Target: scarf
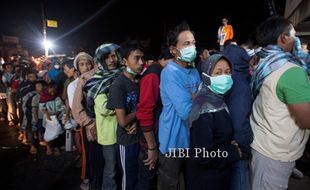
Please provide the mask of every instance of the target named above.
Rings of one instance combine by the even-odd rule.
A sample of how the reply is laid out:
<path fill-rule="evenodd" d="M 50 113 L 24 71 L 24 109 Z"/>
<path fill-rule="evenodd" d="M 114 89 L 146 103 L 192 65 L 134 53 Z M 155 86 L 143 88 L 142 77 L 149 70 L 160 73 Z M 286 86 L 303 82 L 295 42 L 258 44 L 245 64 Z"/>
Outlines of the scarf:
<path fill-rule="evenodd" d="M 292 53 L 288 52 L 284 52 L 284 50 L 280 47 L 276 45 L 269 45 L 261 50 L 258 54 L 260 58 L 260 60 L 258 66 L 254 72 L 252 77 L 251 86 L 254 98 L 256 97 L 265 79 L 273 72 L 279 69 L 283 66 L 289 62 L 293 63 L 300 66 L 305 69 L 309 76 L 310 72 L 310 55 L 302 51 L 301 46 L 300 40 L 296 37 Z"/>
<path fill-rule="evenodd" d="M 190 127 L 192 123 L 192 122 L 198 119 L 202 114 L 209 113 L 219 112 L 220 111 L 227 108 L 227 105 L 225 104 L 223 95 L 216 94 L 209 89 L 206 84 L 202 83 L 201 83 L 199 87 L 197 96 L 193 101 L 192 109 L 189 116 Z"/>
<path fill-rule="evenodd" d="M 95 116 L 94 111 L 94 101 L 98 95 L 103 94 L 103 93 L 107 94 L 109 90 L 109 88 L 114 80 L 121 74 L 122 70 L 121 68 L 116 69 L 112 70 L 107 70 L 100 66 L 99 66 L 97 71 L 96 71 L 94 76 L 89 79 L 86 83 L 83 88 L 83 90 L 86 94 L 86 108 L 92 116 Z"/>
<path fill-rule="evenodd" d="M 49 93 L 47 88 L 41 93 L 39 102 L 41 103 L 45 103 L 53 100 L 56 99 L 57 95 L 52 95 Z"/>
<path fill-rule="evenodd" d="M 224 95 L 221 95 L 217 94 L 210 90 L 209 86 L 210 84 L 210 80 L 203 76 L 202 79 L 203 82 L 200 84 L 198 89 L 197 96 L 194 98 L 191 111 L 189 117 L 189 121 L 190 127 L 192 126 L 192 122 L 198 119 L 202 114 L 207 113 L 211 113 L 218 112 L 222 110 L 227 108 L 227 106 L 224 101 Z M 213 70 L 215 66 L 220 59 L 225 59 L 229 64 L 232 69 L 232 66 L 230 62 L 224 55 L 219 54 L 215 54 L 211 56 L 205 61 L 203 61 L 201 67 L 203 72 L 208 75 L 211 76 Z"/>

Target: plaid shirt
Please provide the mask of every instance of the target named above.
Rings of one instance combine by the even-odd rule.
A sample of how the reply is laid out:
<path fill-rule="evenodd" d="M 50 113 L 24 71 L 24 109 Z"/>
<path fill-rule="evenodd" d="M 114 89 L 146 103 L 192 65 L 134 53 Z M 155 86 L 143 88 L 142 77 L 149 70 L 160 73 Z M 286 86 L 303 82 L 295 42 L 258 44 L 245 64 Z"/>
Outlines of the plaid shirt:
<path fill-rule="evenodd" d="M 95 115 L 94 110 L 94 101 L 98 95 L 104 93 L 108 93 L 109 88 L 115 79 L 119 76 L 122 71 L 121 69 L 110 70 L 110 71 L 102 69 L 103 68 L 99 67 L 94 76 L 88 80 L 83 88 L 83 91 L 87 93 L 86 100 L 86 108 L 89 114 L 90 112 L 94 119 Z"/>
<path fill-rule="evenodd" d="M 310 74 L 310 55 L 302 50 L 300 41 L 298 37 L 297 36 L 295 42 L 294 47 L 292 53 L 288 52 L 284 52 L 283 49 L 276 45 L 269 45 L 261 50 L 258 54 L 258 55 L 261 59 L 256 70 L 254 72 L 251 83 L 251 87 L 253 92 L 254 99 L 256 97 L 263 83 L 265 78 L 266 78 L 273 72 L 277 70 L 287 63 L 290 62 L 298 65 L 305 69 L 309 76 Z"/>

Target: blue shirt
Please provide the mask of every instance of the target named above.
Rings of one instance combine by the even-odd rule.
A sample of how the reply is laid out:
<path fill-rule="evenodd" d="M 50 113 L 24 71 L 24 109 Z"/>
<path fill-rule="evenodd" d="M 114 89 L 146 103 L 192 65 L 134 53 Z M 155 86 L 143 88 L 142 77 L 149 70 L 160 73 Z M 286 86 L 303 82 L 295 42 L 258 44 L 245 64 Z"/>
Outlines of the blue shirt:
<path fill-rule="evenodd" d="M 201 81 L 197 69 L 187 69 L 179 65 L 172 61 L 170 61 L 163 70 L 161 74 L 160 93 L 163 105 L 163 109 L 159 121 L 159 140 L 160 146 L 159 148 L 162 154 L 168 153 L 169 148 L 189 148 L 189 131 L 188 122 L 189 114 L 191 110 L 192 106 L 192 95 L 197 92 L 198 87 Z"/>
<path fill-rule="evenodd" d="M 48 72 L 48 75 L 49 79 L 55 82 L 57 81 L 57 78 L 60 73 L 60 70 L 54 68 L 52 69 Z"/>

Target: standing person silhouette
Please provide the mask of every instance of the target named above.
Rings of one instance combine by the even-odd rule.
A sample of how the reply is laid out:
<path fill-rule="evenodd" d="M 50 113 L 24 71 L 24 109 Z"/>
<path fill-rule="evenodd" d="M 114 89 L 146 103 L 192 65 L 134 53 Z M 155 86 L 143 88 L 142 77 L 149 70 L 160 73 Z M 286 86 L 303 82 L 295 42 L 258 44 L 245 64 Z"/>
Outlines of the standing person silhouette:
<path fill-rule="evenodd" d="M 222 52 L 224 49 L 224 43 L 228 40 L 233 38 L 234 36 L 234 34 L 232 25 L 230 25 L 229 26 L 227 17 L 223 17 L 222 20 L 222 24 L 224 24 L 220 26 L 218 30 L 218 39 L 217 43 L 218 42 L 220 46 L 220 51 Z"/>

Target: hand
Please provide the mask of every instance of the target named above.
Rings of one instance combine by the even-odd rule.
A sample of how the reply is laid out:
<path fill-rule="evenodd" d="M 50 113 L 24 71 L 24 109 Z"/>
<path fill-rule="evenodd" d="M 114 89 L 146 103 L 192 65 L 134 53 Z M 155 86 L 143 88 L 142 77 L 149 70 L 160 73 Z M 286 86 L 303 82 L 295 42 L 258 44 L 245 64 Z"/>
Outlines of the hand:
<path fill-rule="evenodd" d="M 51 116 L 47 111 L 46 114 L 46 118 L 51 121 L 52 119 L 51 120 Z"/>
<path fill-rule="evenodd" d="M 93 126 L 87 126 L 86 128 L 86 132 L 88 141 L 92 142 L 90 141 L 96 141 L 96 128 L 93 124 Z"/>
<path fill-rule="evenodd" d="M 61 113 L 60 111 L 59 111 L 57 111 L 55 115 L 56 115 L 57 118 Z"/>
<path fill-rule="evenodd" d="M 136 122 L 131 125 L 125 128 L 127 132 L 127 134 L 131 135 L 132 134 L 136 134 L 137 132 L 137 126 L 136 125 L 137 123 Z"/>
<path fill-rule="evenodd" d="M 238 143 L 236 142 L 238 141 L 233 140 L 231 143 L 231 144 L 236 146 L 238 150 L 240 158 L 244 157 L 243 156 L 243 155 Z"/>
<path fill-rule="evenodd" d="M 67 124 L 66 123 L 69 119 L 69 117 L 66 113 L 65 116 L 63 120 L 63 124 Z"/>
<path fill-rule="evenodd" d="M 144 164 L 144 165 L 149 166 L 149 170 L 155 169 L 155 167 L 158 157 L 158 151 L 157 149 L 155 150 L 148 150 L 147 155 L 148 153 L 148 158 L 145 160 L 143 160 Z"/>
<path fill-rule="evenodd" d="M 191 95 L 192 100 L 194 100 L 197 96 L 199 94 L 195 93 Z"/>

